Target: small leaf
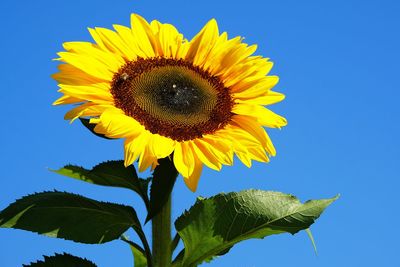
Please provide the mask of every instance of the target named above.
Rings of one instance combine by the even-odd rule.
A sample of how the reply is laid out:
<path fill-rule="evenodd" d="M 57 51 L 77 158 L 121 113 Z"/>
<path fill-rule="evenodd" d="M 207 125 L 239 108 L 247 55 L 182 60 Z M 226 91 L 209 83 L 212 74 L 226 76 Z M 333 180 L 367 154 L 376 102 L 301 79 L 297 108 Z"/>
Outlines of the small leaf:
<path fill-rule="evenodd" d="M 96 125 L 97 124 L 90 123 L 90 119 L 84 118 L 79 118 L 82 124 L 91 132 L 95 135 L 102 138 L 110 140 L 112 140 L 112 138 L 109 138 L 102 134 L 96 133 L 94 130 L 94 129 Z"/>
<path fill-rule="evenodd" d="M 0 227 L 26 230 L 52 237 L 61 238 L 78 242 L 94 244 L 99 243 L 104 243 L 119 238 L 130 226 L 140 232 L 141 226 L 134 209 L 127 206 L 111 203 L 101 202 L 78 195 L 62 192 L 44 192 L 26 196 L 18 200 L 0 212 Z"/>
<path fill-rule="evenodd" d="M 146 222 L 152 219 L 161 209 L 168 200 L 169 196 L 170 196 L 178 174 L 173 162 L 167 157 L 159 160 L 159 165 L 154 169 L 150 193 L 150 206 Z"/>
<path fill-rule="evenodd" d="M 126 237 L 124 235 L 121 237 L 121 241 L 122 240 L 128 244 L 129 244 L 131 250 L 134 257 L 134 267 L 148 267 L 152 265 L 147 263 L 146 252 L 144 249 L 137 244 L 135 242 L 131 241 Z M 148 254 L 147 256 L 151 261 L 151 254 Z"/>
<path fill-rule="evenodd" d="M 53 256 L 44 256 L 44 261 L 38 261 L 34 263 L 30 263 L 29 265 L 23 265 L 23 267 L 94 267 L 98 266 L 96 265 L 92 262 L 86 259 L 84 259 L 65 253 L 63 254 L 56 254 Z"/>
<path fill-rule="evenodd" d="M 236 193 L 220 194 L 213 197 L 200 200 L 189 210 L 176 220 L 175 226 L 185 245 L 184 256 L 179 265 L 175 264 L 175 266 L 196 266 L 202 262 L 210 259 L 214 256 L 223 254 L 228 249 L 238 242 L 252 238 L 263 238 L 270 235 L 284 233 L 289 233 L 294 234 L 301 230 L 307 229 L 319 217 L 326 207 L 332 203 L 337 197 L 329 199 L 315 200 L 308 201 L 304 204 L 300 203 L 298 199 L 291 195 L 275 192 L 256 190 L 248 190 Z"/>
<path fill-rule="evenodd" d="M 138 250 L 136 247 L 132 247 L 131 245 L 131 249 L 134 256 L 134 267 L 146 267 L 148 266 L 146 257 L 143 251 Z"/>
<path fill-rule="evenodd" d="M 56 173 L 79 180 L 98 185 L 115 187 L 128 188 L 138 193 L 145 203 L 147 208 L 149 203 L 147 192 L 150 179 L 144 179 L 138 178 L 136 171 L 133 165 L 126 167 L 125 168 L 123 159 L 116 161 L 108 161 L 97 165 L 90 170 L 77 166 L 71 165 L 67 165 L 58 170 L 50 170 Z"/>

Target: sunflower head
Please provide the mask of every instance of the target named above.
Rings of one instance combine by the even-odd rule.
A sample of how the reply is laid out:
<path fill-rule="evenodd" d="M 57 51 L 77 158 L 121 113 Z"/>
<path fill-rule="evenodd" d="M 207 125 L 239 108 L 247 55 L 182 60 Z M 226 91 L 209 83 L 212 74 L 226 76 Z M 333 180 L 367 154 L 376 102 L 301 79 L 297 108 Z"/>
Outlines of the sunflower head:
<path fill-rule="evenodd" d="M 102 28 L 88 29 L 95 42 L 68 42 L 63 45 L 65 51 L 59 53 L 59 72 L 52 76 L 59 82 L 59 90 L 63 95 L 53 104 L 79 104 L 67 113 L 64 118 L 72 121 L 80 117 L 89 117 L 91 123 L 95 124 L 95 131 L 110 138 L 125 138 L 125 166 L 131 165 L 134 161 L 139 160 L 139 171 L 156 166 L 158 159 L 171 156 L 176 168 L 182 175 L 186 184 L 192 191 L 196 190 L 203 164 L 215 170 L 220 170 L 223 165 L 232 165 L 234 154 L 249 168 L 252 160 L 268 162 L 268 156 L 275 156 L 275 148 L 263 127 L 278 128 L 286 125 L 286 120 L 263 106 L 284 100 L 284 95 L 270 90 L 279 81 L 277 76 L 267 76 L 273 64 L 267 59 L 253 54 L 257 47 L 245 45 L 240 37 L 229 39 L 226 32 L 220 34 L 215 20 L 210 20 L 198 34 L 190 41 L 184 39 L 174 26 L 156 21 L 149 22 L 135 14 L 131 14 L 131 28 L 114 24 L 114 30 Z"/>

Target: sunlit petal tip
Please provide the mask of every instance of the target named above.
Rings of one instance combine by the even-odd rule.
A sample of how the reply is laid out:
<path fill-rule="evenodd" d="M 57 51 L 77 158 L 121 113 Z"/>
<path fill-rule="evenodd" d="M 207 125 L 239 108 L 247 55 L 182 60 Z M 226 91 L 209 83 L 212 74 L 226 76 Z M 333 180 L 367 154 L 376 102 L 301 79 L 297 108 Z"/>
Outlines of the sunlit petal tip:
<path fill-rule="evenodd" d="M 131 13 L 131 25 L 133 30 L 135 30 L 134 26 L 135 27 L 139 27 L 137 26 L 143 27 L 145 25 L 150 27 L 150 25 L 142 16 L 133 13 L 132 15 Z"/>
<path fill-rule="evenodd" d="M 275 79 L 276 80 L 276 84 L 279 83 L 280 79 L 280 77 L 276 75 L 270 75 L 272 76 L 267 76 L 271 78 L 271 79 Z"/>
<path fill-rule="evenodd" d="M 239 153 L 237 152 L 236 154 L 239 159 L 247 168 L 251 168 L 252 164 L 251 160 L 247 154 L 248 153 Z"/>
<path fill-rule="evenodd" d="M 57 75 L 58 77 L 59 73 L 53 73 L 55 74 L 51 74 L 50 77 L 57 81 Z M 54 60 L 54 59 L 53 58 L 53 60 Z"/>
<path fill-rule="evenodd" d="M 183 177 L 184 181 L 186 185 L 193 193 L 196 192 L 198 184 L 199 183 L 197 183 L 191 178 L 189 178 Z"/>
<path fill-rule="evenodd" d="M 131 139 L 126 139 L 124 143 L 124 166 L 127 167 L 133 164 L 134 161 L 136 160 L 137 156 L 132 149 L 133 149 L 132 144 L 133 140 Z"/>
<path fill-rule="evenodd" d="M 52 103 L 53 106 L 60 105 L 60 99 L 62 98 L 60 98 L 58 99 Z"/>
<path fill-rule="evenodd" d="M 273 91 L 269 91 L 265 96 L 266 98 L 270 97 L 269 98 L 273 99 L 273 103 L 271 100 L 271 104 L 273 104 L 283 101 L 285 98 L 286 100 L 286 95 L 284 95 L 284 94 Z"/>
<path fill-rule="evenodd" d="M 211 27 L 211 26 L 214 27 L 218 28 L 218 24 L 216 19 L 215 18 L 211 18 L 207 23 L 206 26 Z"/>
<path fill-rule="evenodd" d="M 279 116 L 279 120 L 276 121 L 276 126 L 278 129 L 282 129 L 282 127 L 287 126 L 288 122 L 286 118 Z"/>
<path fill-rule="evenodd" d="M 186 177 L 184 177 L 184 181 L 188 188 L 193 192 L 194 192 L 197 190 L 198 184 L 202 171 L 202 163 L 196 157 L 195 162 L 195 167 L 192 174 L 190 176 Z"/>
<path fill-rule="evenodd" d="M 138 164 L 139 168 L 139 172 L 142 172 L 146 170 L 151 166 L 152 166 L 154 161 L 156 160 L 153 155 L 151 155 L 148 151 L 145 151 L 140 155 Z M 147 148 L 145 149 L 147 150 Z"/>
<path fill-rule="evenodd" d="M 90 118 L 89 123 L 92 124 L 98 124 L 100 122 L 100 118 Z"/>
<path fill-rule="evenodd" d="M 124 162 L 124 167 L 126 168 L 130 166 L 133 162 L 134 161 L 130 162 L 132 161 L 127 157 L 125 157 Z"/>
<path fill-rule="evenodd" d="M 215 38 L 219 36 L 219 31 L 218 24 L 215 18 L 213 18 L 209 20 L 204 27 L 203 30 L 208 32 L 208 34 L 212 35 L 214 39 Z"/>
<path fill-rule="evenodd" d="M 191 148 L 188 147 L 187 144 L 183 143 L 177 143 L 177 144 L 174 151 L 173 160 L 175 166 L 179 173 L 184 177 L 190 177 L 192 174 L 195 168 L 194 156 Z"/>
<path fill-rule="evenodd" d="M 112 26 L 115 30 L 120 27 L 125 27 L 122 25 L 116 24 L 112 24 Z"/>

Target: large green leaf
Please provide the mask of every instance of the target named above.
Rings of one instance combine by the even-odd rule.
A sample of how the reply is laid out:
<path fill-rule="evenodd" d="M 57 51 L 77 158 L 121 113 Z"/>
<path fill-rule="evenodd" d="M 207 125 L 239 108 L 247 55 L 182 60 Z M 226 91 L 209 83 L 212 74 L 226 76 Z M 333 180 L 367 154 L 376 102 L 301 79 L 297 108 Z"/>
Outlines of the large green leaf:
<path fill-rule="evenodd" d="M 23 229 L 52 237 L 62 238 L 78 242 L 95 244 L 98 243 L 104 243 L 119 238 L 129 227 L 133 227 L 137 231 L 141 232 L 141 226 L 134 209 L 127 206 L 111 203 L 101 202 L 78 195 L 62 192 L 44 192 L 26 196 L 18 200 L 0 212 L 0 227 L 7 228 Z"/>
<path fill-rule="evenodd" d="M 23 267 L 94 267 L 98 266 L 96 265 L 92 262 L 86 259 L 84 259 L 65 253 L 63 254 L 56 254 L 53 256 L 44 256 L 44 261 L 38 261 L 34 263 L 30 263 L 29 265 L 23 265 Z"/>
<path fill-rule="evenodd" d="M 108 161 L 97 165 L 90 170 L 80 167 L 81 166 L 68 165 L 58 170 L 51 170 L 62 175 L 94 184 L 106 186 L 118 187 L 131 189 L 140 195 L 148 208 L 148 202 L 149 202 L 147 193 L 148 189 L 149 179 L 143 179 L 139 178 L 133 164 L 125 168 L 123 159 L 116 161 Z"/>
<path fill-rule="evenodd" d="M 162 208 L 168 200 L 170 196 L 177 177 L 178 173 L 172 161 L 169 157 L 158 160 L 159 165 L 155 169 L 153 173 L 152 182 L 150 190 L 150 206 L 146 221 L 147 222 L 153 218 Z"/>
<path fill-rule="evenodd" d="M 185 245 L 184 256 L 175 262 L 175 266 L 196 266 L 202 262 L 210 259 L 214 256 L 223 254 L 236 243 L 251 238 L 263 238 L 270 235 L 288 232 L 294 234 L 301 230 L 307 229 L 321 214 L 325 208 L 337 198 L 308 201 L 302 205 L 294 196 L 276 192 L 256 190 L 247 190 L 237 193 L 219 194 L 213 197 L 205 199 L 199 199 L 193 207 L 176 220 L 175 226 Z"/>

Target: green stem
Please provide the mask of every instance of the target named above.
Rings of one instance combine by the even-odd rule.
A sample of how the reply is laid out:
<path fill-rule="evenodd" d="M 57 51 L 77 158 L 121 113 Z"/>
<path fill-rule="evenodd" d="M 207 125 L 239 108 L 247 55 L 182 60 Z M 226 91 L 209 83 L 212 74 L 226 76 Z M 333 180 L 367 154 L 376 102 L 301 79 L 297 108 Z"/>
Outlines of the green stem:
<path fill-rule="evenodd" d="M 152 245 L 153 249 L 152 253 L 153 257 L 153 267 L 167 267 L 171 266 L 172 259 L 171 240 L 171 194 L 168 199 L 165 203 L 161 210 L 152 220 L 152 233 L 153 243 Z"/>

